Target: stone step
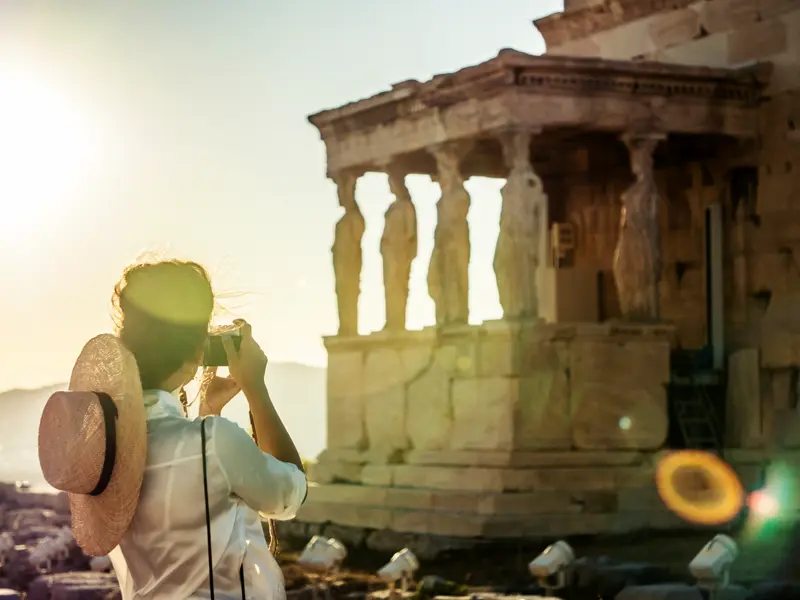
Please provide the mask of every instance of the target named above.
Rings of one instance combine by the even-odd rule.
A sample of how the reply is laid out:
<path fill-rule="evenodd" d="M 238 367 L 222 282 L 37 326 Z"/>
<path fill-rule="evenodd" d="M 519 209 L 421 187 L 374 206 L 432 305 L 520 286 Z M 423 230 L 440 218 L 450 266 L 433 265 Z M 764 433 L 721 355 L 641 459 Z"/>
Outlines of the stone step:
<path fill-rule="evenodd" d="M 338 482 L 361 483 L 368 485 L 420 489 L 474 491 L 497 491 L 565 490 L 569 491 L 610 490 L 641 487 L 651 485 L 654 480 L 654 469 L 651 465 L 639 466 L 564 468 L 552 468 L 524 469 L 520 468 L 432 466 L 403 464 L 395 465 L 360 465 L 338 462 L 319 462 L 309 467 L 309 480 L 321 484 Z"/>
<path fill-rule="evenodd" d="M 315 485 L 309 486 L 308 503 L 335 504 L 349 504 L 375 507 L 452 512 L 502 516 L 531 515 L 556 512 L 567 513 L 608 513 L 631 510 L 655 510 L 662 507 L 662 503 L 654 486 L 618 490 L 542 490 L 530 492 L 510 493 L 487 491 L 463 491 L 429 490 L 347 484 L 335 484 Z"/>
<path fill-rule="evenodd" d="M 497 451 L 491 450 L 469 451 L 447 451 L 413 450 L 404 451 L 375 449 L 364 451 L 349 449 L 326 449 L 318 457 L 319 462 L 338 462 L 359 465 L 376 465 L 399 464 L 441 466 L 534 468 L 635 466 L 655 463 L 662 453 L 647 453 L 632 451 L 596 451 Z"/>
<path fill-rule="evenodd" d="M 510 539 L 520 537 L 550 539 L 559 536 L 588 535 L 605 533 L 617 534 L 648 530 L 695 529 L 665 509 L 599 513 L 595 514 L 555 511 L 538 514 L 516 515 L 493 515 L 450 511 L 418 510 L 360 505 L 352 503 L 325 503 L 310 501 L 303 506 L 296 517 L 299 522 L 317 524 L 330 523 L 373 530 L 386 530 L 404 533 L 427 534 L 456 537 Z"/>

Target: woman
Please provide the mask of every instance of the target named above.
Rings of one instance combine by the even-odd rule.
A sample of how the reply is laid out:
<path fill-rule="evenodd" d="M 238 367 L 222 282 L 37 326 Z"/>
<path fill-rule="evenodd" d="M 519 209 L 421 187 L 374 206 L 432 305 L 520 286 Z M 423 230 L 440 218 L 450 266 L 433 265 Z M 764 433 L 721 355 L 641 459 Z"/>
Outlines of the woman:
<path fill-rule="evenodd" d="M 207 383 L 199 412 L 205 417 L 207 486 L 210 533 L 208 539 L 203 486 L 200 421 L 187 419 L 184 386 L 194 378 L 200 366 L 215 302 L 209 278 L 205 270 L 195 263 L 171 261 L 129 267 L 115 288 L 114 298 L 119 339 L 137 360 L 147 417 L 147 457 L 140 497 L 131 525 L 110 557 L 120 581 L 124 600 L 210 598 L 209 561 L 212 565 L 215 598 L 284 599 L 283 576 L 267 545 L 259 516 L 277 520 L 293 518 L 308 492 L 302 462 L 270 399 L 265 382 L 266 356 L 254 339 L 249 325 L 241 321 L 242 341 L 238 352 L 229 339 L 224 340 L 229 363 L 230 378 L 213 377 Z M 258 446 L 242 428 L 220 416 L 221 409 L 241 390 L 249 403 Z M 213 549 L 209 560 L 208 541 Z"/>

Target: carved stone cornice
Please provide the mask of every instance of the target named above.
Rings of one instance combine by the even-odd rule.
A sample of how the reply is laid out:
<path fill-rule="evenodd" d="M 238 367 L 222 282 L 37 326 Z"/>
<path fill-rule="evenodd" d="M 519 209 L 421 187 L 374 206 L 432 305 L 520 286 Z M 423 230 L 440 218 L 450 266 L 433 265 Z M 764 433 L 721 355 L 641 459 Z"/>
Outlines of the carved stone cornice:
<path fill-rule="evenodd" d="M 758 129 L 757 107 L 770 73 L 766 67 L 733 70 L 654 63 L 530 55 L 505 49 L 493 60 L 424 82 L 408 82 L 388 92 L 311 116 L 308 120 L 318 128 L 327 146 L 329 170 L 360 166 L 367 170 L 380 170 L 378 165 L 387 160 L 426 150 L 429 146 L 453 140 L 486 139 L 498 130 L 512 128 L 567 129 L 619 133 L 628 130 L 635 120 L 659 131 L 692 134 L 718 134 L 743 138 L 755 135 Z"/>
<path fill-rule="evenodd" d="M 617 61 L 587 58 L 535 56 L 504 49 L 496 58 L 476 66 L 463 69 L 453 74 L 437 76 L 425 83 L 408 83 L 405 87 L 310 116 L 308 120 L 325 134 L 344 134 L 409 118 L 419 113 L 514 89 L 538 94 L 605 95 L 685 99 L 750 105 L 758 101 L 770 75 L 752 69 L 732 70 L 641 62 Z"/>

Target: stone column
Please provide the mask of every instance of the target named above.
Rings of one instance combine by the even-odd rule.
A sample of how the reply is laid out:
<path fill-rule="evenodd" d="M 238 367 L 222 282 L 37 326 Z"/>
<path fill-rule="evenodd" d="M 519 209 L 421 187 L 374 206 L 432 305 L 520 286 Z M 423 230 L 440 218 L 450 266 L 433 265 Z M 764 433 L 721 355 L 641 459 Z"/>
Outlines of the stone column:
<path fill-rule="evenodd" d="M 538 269 L 545 266 L 548 249 L 548 200 L 539 177 L 535 173 L 530 162 L 530 144 L 532 133 L 527 130 L 502 133 L 500 137 L 506 166 L 509 170 L 506 183 L 501 192 L 502 204 L 499 235 L 494 260 L 494 266 L 498 287 L 500 302 L 506 319 L 533 318 L 538 317 Z"/>
<path fill-rule="evenodd" d="M 405 183 L 406 171 L 390 165 L 386 169 L 390 189 L 396 199 L 389 207 L 385 214 L 385 225 L 380 247 L 382 257 L 386 308 L 386 330 L 401 331 L 406 328 L 406 312 L 409 289 L 409 282 L 412 262 L 416 258 L 418 249 L 417 238 L 417 220 L 416 211 Z"/>
<path fill-rule="evenodd" d="M 613 272 L 623 316 L 630 321 L 643 322 L 652 322 L 659 320 L 659 286 L 662 270 L 662 256 L 659 211 L 661 201 L 653 176 L 653 153 L 658 143 L 666 137 L 661 134 L 631 134 L 622 137 L 630 152 L 631 169 L 637 181 L 623 193 L 620 232 L 614 256 Z"/>
<path fill-rule="evenodd" d="M 464 178 L 460 169 L 460 162 L 472 145 L 456 142 L 448 142 L 428 149 L 437 163 L 437 174 L 434 178 L 441 186 L 441 196 L 437 206 L 437 223 L 434 235 L 434 247 L 427 280 L 429 292 L 436 306 L 436 325 L 464 324 L 468 322 L 468 304 L 470 245 L 467 217 L 470 205 L 470 197 L 464 186 Z"/>
<path fill-rule="evenodd" d="M 336 225 L 334 242 L 332 250 L 338 308 L 339 326 L 338 335 L 343 336 L 353 336 L 358 334 L 358 303 L 360 292 L 360 281 L 362 266 L 362 253 L 361 244 L 365 229 L 365 220 L 355 200 L 355 187 L 360 174 L 351 172 L 336 173 L 332 178 L 337 183 L 339 204 L 345 212 Z"/>

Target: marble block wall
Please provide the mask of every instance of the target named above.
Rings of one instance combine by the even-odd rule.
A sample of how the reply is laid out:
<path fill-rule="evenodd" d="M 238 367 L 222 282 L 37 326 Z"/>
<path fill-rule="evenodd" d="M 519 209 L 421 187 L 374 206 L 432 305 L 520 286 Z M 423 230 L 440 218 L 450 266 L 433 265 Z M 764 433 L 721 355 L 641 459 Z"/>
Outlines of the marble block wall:
<path fill-rule="evenodd" d="M 668 429 L 666 386 L 669 377 L 670 327 L 546 324 L 539 322 L 516 323 L 500 321 L 477 326 L 390 334 L 383 332 L 355 338 L 328 338 L 328 449 L 367 452 L 379 456 L 396 455 L 392 462 L 401 462 L 408 451 L 474 451 L 657 450 L 664 444 Z"/>
<path fill-rule="evenodd" d="M 800 143 L 800 3 L 796 0 L 678 0 L 668 3 L 652 0 L 610 2 L 579 0 L 565 3 L 566 12 L 536 22 L 546 41 L 548 54 L 659 62 L 725 68 L 746 68 L 762 62 L 771 65 L 770 83 L 761 104 L 761 124 L 758 141 L 742 164 L 757 169 L 756 197 L 726 208 L 725 327 L 728 358 L 727 445 L 747 449 L 767 448 L 777 443 L 790 448 L 800 447 L 800 420 L 797 415 L 800 344 L 796 301 L 800 294 Z M 678 314 L 669 314 L 680 330 L 689 331 L 693 315 L 684 314 L 683 325 Z M 688 311 L 703 304 L 681 298 L 679 305 Z M 675 247 L 690 250 L 695 236 Z M 692 279 L 682 287 L 698 289 L 692 282 L 699 278 L 689 270 Z M 789 307 L 783 316 L 775 317 L 779 307 Z"/>
<path fill-rule="evenodd" d="M 471 538 L 549 537 L 684 527 L 660 502 L 653 482 L 654 470 L 668 430 L 666 385 L 670 375 L 669 353 L 674 334 L 673 327 L 600 324 L 559 324 L 499 321 L 480 325 L 345 338 L 328 338 L 328 446 L 308 472 L 312 484 L 308 500 L 298 515 L 298 523 L 316 527 L 349 527 L 364 532 Z"/>
<path fill-rule="evenodd" d="M 800 7 L 795 0 L 679 0 L 667 3 L 656 0 L 643 0 L 639 2 L 626 2 L 628 10 L 614 10 L 613 3 L 597 3 L 605 6 L 576 10 L 542 19 L 536 23 L 546 42 L 548 54 L 593 57 L 615 60 L 643 60 L 711 67 L 736 67 L 767 60 L 773 63 L 775 70 L 770 88 L 772 93 L 800 88 L 800 71 L 796 68 L 800 57 Z"/>

